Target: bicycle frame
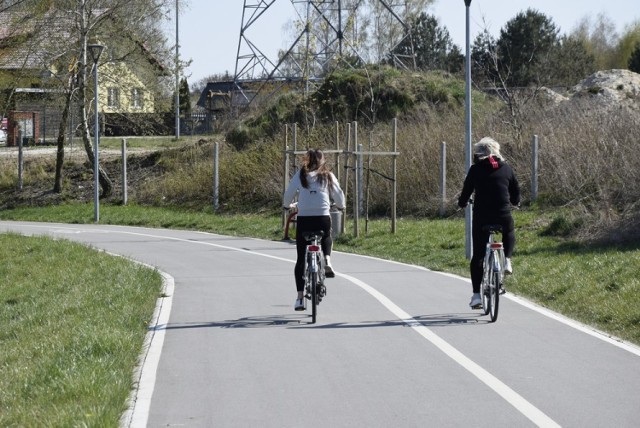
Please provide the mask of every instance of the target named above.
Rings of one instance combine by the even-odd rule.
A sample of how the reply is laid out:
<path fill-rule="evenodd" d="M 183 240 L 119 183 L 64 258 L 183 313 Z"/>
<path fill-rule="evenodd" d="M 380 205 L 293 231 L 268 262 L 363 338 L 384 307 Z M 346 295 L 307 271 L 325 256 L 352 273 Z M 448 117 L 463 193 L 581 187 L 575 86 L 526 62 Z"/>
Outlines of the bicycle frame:
<path fill-rule="evenodd" d="M 324 255 L 320 244 L 321 236 L 317 233 L 312 233 L 304 238 L 311 242 L 306 246 L 305 257 L 305 298 L 310 300 L 312 304 L 312 323 L 316 323 L 317 310 L 317 306 L 324 296 L 326 291 L 324 287 L 325 276 L 324 263 Z"/>
<path fill-rule="evenodd" d="M 489 238 L 485 252 L 485 257 L 483 263 L 483 277 L 481 286 L 482 304 L 485 315 L 489 314 L 491 322 L 495 322 L 498 316 L 499 298 L 503 284 L 504 276 L 504 267 L 505 261 L 504 248 L 502 242 L 495 241 L 494 234 L 501 230 L 493 226 L 488 226 Z"/>
<path fill-rule="evenodd" d="M 493 260 L 493 271 L 498 273 L 499 283 L 502 284 L 504 277 L 504 259 L 505 261 L 503 242 L 496 242 L 494 236 L 494 231 L 489 236 L 489 241 L 486 246 L 485 257 L 483 264 L 484 267 L 488 267 L 490 260 Z M 484 269 L 483 277 L 483 281 L 487 282 L 488 276 L 488 269 Z"/>

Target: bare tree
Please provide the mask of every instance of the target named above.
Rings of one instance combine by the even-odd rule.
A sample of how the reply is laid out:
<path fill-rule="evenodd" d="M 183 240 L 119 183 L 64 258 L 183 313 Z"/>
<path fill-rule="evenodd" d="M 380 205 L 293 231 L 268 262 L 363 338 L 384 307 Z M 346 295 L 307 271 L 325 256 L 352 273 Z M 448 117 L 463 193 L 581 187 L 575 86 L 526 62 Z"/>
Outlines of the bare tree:
<path fill-rule="evenodd" d="M 127 63 L 128 67 L 143 77 L 145 83 L 154 82 L 151 86 L 158 95 L 167 91 L 162 81 L 168 73 L 161 73 L 163 66 L 157 58 L 167 57 L 166 39 L 160 25 L 173 4 L 173 0 L 52 0 L 45 2 L 37 0 L 25 0 L 14 3 L 18 19 L 29 26 L 28 33 L 24 28 L 17 30 L 28 35 L 23 43 L 29 49 L 23 69 L 32 68 L 54 72 L 51 87 L 64 93 L 61 120 L 57 141 L 56 173 L 53 189 L 57 192 L 61 191 L 65 136 L 67 132 L 68 119 L 73 103 L 77 103 L 81 120 L 80 127 L 86 153 L 90 163 L 94 163 L 94 150 L 90 134 L 89 117 L 100 112 L 92 112 L 92 98 L 98 95 L 88 90 L 87 84 L 93 61 L 87 57 L 87 44 L 92 43 L 110 44 L 109 48 L 102 57 L 100 65 L 110 62 L 117 64 Z M 109 196 L 112 190 L 112 183 L 105 171 L 100 167 L 99 179 L 103 197 Z M 123 79 L 118 67 L 110 67 L 115 71 L 104 77 L 116 82 Z"/>
<path fill-rule="evenodd" d="M 597 15 L 595 19 L 590 15 L 587 15 L 582 18 L 571 32 L 571 36 L 584 41 L 588 53 L 594 56 L 596 69 L 603 70 L 617 68 L 615 49 L 619 39 L 615 24 L 607 14 L 603 12 Z"/>
<path fill-rule="evenodd" d="M 371 36 L 369 39 L 371 42 L 370 48 L 372 56 L 373 62 L 379 62 L 383 60 L 387 57 L 388 53 L 393 51 L 400 42 L 404 39 L 410 24 L 418 15 L 426 10 L 428 6 L 434 3 L 434 0 L 406 0 L 402 1 L 384 0 L 368 0 L 368 12 L 371 17 L 368 32 Z"/>

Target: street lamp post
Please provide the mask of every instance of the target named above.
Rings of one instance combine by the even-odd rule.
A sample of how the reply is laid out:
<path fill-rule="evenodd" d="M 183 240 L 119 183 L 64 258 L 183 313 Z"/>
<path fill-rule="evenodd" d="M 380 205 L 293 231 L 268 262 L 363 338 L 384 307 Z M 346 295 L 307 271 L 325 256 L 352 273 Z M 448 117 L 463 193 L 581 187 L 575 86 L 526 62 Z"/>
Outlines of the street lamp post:
<path fill-rule="evenodd" d="M 472 139 L 471 126 L 471 73 L 470 50 L 470 5 L 472 0 L 464 0 L 466 11 L 466 50 L 465 73 L 465 91 L 466 95 L 465 104 L 465 171 L 468 172 L 472 162 L 472 147 L 471 143 Z M 465 250 L 467 259 L 471 259 L 472 253 L 472 211 L 469 204 L 465 211 Z"/>
<path fill-rule="evenodd" d="M 176 0 L 176 42 L 175 65 L 176 69 L 175 82 L 175 137 L 177 141 L 180 137 L 180 102 L 179 95 L 180 83 L 179 40 L 179 0 Z"/>
<path fill-rule="evenodd" d="M 98 150 L 99 146 L 99 126 L 98 103 L 98 62 L 104 47 L 103 45 L 99 45 L 88 45 L 87 48 L 91 55 L 94 65 L 94 102 L 95 100 L 94 109 L 95 124 L 94 135 L 94 220 L 97 224 L 99 221 L 99 154 Z"/>

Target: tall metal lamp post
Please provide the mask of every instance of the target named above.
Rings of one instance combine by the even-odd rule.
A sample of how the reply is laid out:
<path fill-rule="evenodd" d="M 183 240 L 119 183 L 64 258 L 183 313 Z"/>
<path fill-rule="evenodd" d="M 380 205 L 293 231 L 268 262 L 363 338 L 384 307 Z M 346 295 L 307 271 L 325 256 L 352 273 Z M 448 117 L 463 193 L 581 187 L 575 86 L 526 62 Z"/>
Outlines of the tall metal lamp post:
<path fill-rule="evenodd" d="M 179 95 L 180 85 L 180 67 L 179 44 L 179 0 L 176 0 L 176 42 L 175 65 L 176 69 L 175 82 L 175 137 L 177 141 L 180 137 L 180 99 Z"/>
<path fill-rule="evenodd" d="M 99 145 L 99 126 L 98 93 L 98 61 L 105 46 L 96 44 L 87 46 L 94 64 L 94 98 L 95 102 L 94 111 L 95 122 L 94 137 L 94 220 L 97 224 L 99 221 L 99 151 L 98 153 Z"/>
<path fill-rule="evenodd" d="M 471 113 L 471 73 L 470 50 L 470 10 L 471 0 L 464 0 L 466 11 L 466 50 L 465 73 L 465 94 L 466 92 L 465 106 L 465 171 L 468 171 L 472 163 L 472 152 Z M 468 205 L 465 212 L 465 247 L 467 260 L 472 257 L 472 211 L 470 205 Z"/>

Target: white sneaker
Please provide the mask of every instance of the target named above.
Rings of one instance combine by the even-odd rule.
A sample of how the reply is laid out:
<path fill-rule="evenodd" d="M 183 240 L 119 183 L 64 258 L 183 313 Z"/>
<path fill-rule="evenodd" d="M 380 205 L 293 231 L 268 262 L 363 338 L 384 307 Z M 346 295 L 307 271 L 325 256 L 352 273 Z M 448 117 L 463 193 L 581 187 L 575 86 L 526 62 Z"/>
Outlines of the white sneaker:
<path fill-rule="evenodd" d="M 505 258 L 505 267 L 504 269 L 506 274 L 512 274 L 513 272 L 511 260 L 510 258 Z"/>
<path fill-rule="evenodd" d="M 330 256 L 326 256 L 325 259 L 325 276 L 328 278 L 334 278 L 335 276 L 335 274 L 331 265 L 330 258 Z"/>
<path fill-rule="evenodd" d="M 295 306 L 294 307 L 295 311 L 301 311 L 305 310 L 303 298 L 297 298 L 295 302 Z"/>
<path fill-rule="evenodd" d="M 481 295 L 478 293 L 474 293 L 470 302 L 469 305 L 472 309 L 475 309 L 480 306 L 481 308 L 482 302 Z"/>

